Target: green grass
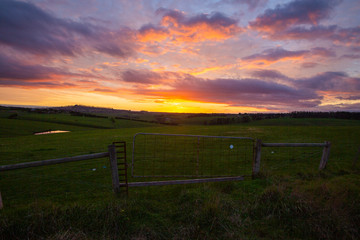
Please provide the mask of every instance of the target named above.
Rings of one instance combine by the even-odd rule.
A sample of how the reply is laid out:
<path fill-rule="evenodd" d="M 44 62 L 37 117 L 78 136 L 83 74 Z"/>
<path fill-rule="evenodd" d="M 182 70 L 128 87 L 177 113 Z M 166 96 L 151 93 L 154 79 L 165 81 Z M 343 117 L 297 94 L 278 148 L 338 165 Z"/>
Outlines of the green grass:
<path fill-rule="evenodd" d="M 360 162 L 354 162 L 359 146 L 360 126 L 358 121 L 327 119 L 276 119 L 233 125 L 211 126 L 195 125 L 165 126 L 129 121 L 127 127 L 111 126 L 111 119 L 98 119 L 66 115 L 52 116 L 30 114 L 26 117 L 20 116 L 16 119 L 8 119 L 6 114 L 0 115 L 1 130 L 0 147 L 0 165 L 108 151 L 107 146 L 113 142 L 123 140 L 127 141 L 128 161 L 131 161 L 132 141 L 135 132 L 147 132 L 251 137 L 261 139 L 265 142 L 317 142 L 332 141 L 332 146 L 327 169 L 319 173 L 317 169 L 321 156 L 321 149 L 263 148 L 261 176 L 254 180 L 249 177 L 239 182 L 215 183 L 154 187 L 131 188 L 129 197 L 115 197 L 111 189 L 111 181 L 108 158 L 4 172 L 0 172 L 0 189 L 5 207 L 0 212 L 0 239 L 355 239 L 359 236 L 360 212 Z M 70 133 L 34 136 L 33 132 L 44 129 L 70 130 Z M 175 164 L 167 163 L 166 168 L 176 168 Z"/>

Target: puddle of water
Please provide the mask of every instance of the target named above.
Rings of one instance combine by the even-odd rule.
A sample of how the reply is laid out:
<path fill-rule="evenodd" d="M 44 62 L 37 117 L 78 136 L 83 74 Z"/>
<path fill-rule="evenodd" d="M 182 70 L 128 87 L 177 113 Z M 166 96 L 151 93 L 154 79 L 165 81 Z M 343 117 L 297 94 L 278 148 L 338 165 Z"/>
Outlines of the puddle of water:
<path fill-rule="evenodd" d="M 42 132 L 34 133 L 34 135 L 42 135 L 49 134 L 62 133 L 71 132 L 69 131 L 59 130 L 55 130 L 53 131 L 48 131 Z"/>

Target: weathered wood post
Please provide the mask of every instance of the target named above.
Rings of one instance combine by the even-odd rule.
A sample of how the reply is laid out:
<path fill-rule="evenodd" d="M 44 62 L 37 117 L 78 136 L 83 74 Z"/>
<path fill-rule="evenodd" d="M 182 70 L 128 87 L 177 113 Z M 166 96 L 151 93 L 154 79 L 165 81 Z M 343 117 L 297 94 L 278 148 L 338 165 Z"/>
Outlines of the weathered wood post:
<path fill-rule="evenodd" d="M 257 139 L 255 144 L 254 151 L 253 167 L 252 176 L 254 179 L 257 176 L 260 170 L 261 152 L 262 141 L 261 139 Z"/>
<path fill-rule="evenodd" d="M 331 144 L 331 142 L 325 141 L 325 145 L 323 149 L 323 152 L 319 167 L 319 170 L 321 170 L 325 169 L 329 156 L 330 152 Z"/>
<path fill-rule="evenodd" d="M 112 180 L 113 190 L 115 194 L 118 194 L 120 191 L 119 177 L 118 170 L 116 152 L 116 148 L 114 144 L 110 145 L 109 144 L 108 148 L 110 164 Z"/>

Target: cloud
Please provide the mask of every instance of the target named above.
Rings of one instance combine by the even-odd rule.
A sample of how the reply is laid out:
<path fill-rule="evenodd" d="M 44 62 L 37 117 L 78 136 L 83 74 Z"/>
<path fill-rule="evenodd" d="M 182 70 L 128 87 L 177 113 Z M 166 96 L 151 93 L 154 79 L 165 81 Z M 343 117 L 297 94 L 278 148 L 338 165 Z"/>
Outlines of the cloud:
<path fill-rule="evenodd" d="M 319 65 L 317 64 L 319 63 L 309 62 L 305 62 L 303 63 L 302 63 L 301 67 L 304 68 L 313 68 Z"/>
<path fill-rule="evenodd" d="M 257 61 L 272 62 L 276 62 L 280 60 L 301 58 L 305 55 L 310 51 L 305 50 L 295 51 L 289 51 L 282 48 L 275 48 L 273 49 L 269 49 L 265 50 L 261 53 L 255 54 L 248 56 L 242 58 L 242 60 L 247 61 Z"/>
<path fill-rule="evenodd" d="M 336 55 L 334 51 L 325 48 L 319 47 L 313 48 L 309 50 L 289 51 L 280 47 L 278 48 L 268 49 L 263 51 L 263 52 L 247 56 L 242 58 L 242 61 L 247 62 L 254 62 L 259 64 L 259 65 L 275 63 L 275 62 L 287 60 L 295 60 L 302 59 L 306 57 L 312 57 L 317 56 L 329 58 L 327 57 L 335 57 Z"/>
<path fill-rule="evenodd" d="M 357 94 L 360 90 L 360 78 L 352 77 L 342 72 L 325 72 L 306 78 L 301 78 L 297 79 L 291 78 L 275 70 L 266 70 L 258 69 L 250 73 L 253 78 L 247 78 L 235 79 L 227 78 L 207 79 L 193 76 L 188 74 L 171 72 L 155 72 L 147 70 L 127 70 L 122 76 L 122 81 L 133 83 L 135 87 L 130 90 L 136 95 L 147 96 L 151 98 L 168 99 L 179 99 L 190 101 L 213 103 L 226 104 L 230 106 L 237 106 L 265 108 L 275 110 L 310 109 L 319 107 L 324 97 L 331 93 L 339 94 L 344 97 L 343 100 L 358 100 Z"/>
<path fill-rule="evenodd" d="M 79 85 L 72 83 L 72 78 L 99 78 L 96 76 L 91 74 L 77 73 L 70 72 L 66 70 L 60 68 L 44 66 L 43 65 L 27 64 L 24 63 L 20 60 L 13 58 L 8 57 L 4 55 L 0 55 L 0 85 L 5 86 L 23 87 L 42 88 L 46 87 L 53 88 L 60 88 L 75 87 Z M 86 80 L 77 81 L 83 86 Z M 88 84 L 89 82 L 85 83 Z"/>
<path fill-rule="evenodd" d="M 36 80 L 51 79 L 52 75 L 63 74 L 63 73 L 60 69 L 56 68 L 39 65 L 32 65 L 24 64 L 19 61 L 10 58 L 0 54 L 0 79 L 5 80 L 25 80 L 23 81 L 32 80 Z"/>
<path fill-rule="evenodd" d="M 322 97 L 316 94 L 313 90 L 297 88 L 284 84 L 249 78 L 241 79 L 215 79 L 213 80 L 195 77 L 188 74 L 184 74 L 169 72 L 153 72 L 146 70 L 127 70 L 123 76 L 123 81 L 127 82 L 142 83 L 132 90 L 137 94 L 165 99 L 181 99 L 191 101 L 219 103 L 237 106 L 246 106 L 261 107 L 268 106 L 285 105 L 301 107 L 313 107 L 319 104 Z M 157 84 L 159 87 L 153 88 L 151 86 Z"/>
<path fill-rule="evenodd" d="M 345 54 L 341 56 L 341 58 L 346 59 L 360 59 L 360 54 Z"/>
<path fill-rule="evenodd" d="M 274 34 L 279 31 L 283 31 L 291 26 L 298 25 L 307 24 L 314 25 L 318 25 L 320 21 L 329 17 L 332 9 L 339 1 L 323 0 L 296 0 L 291 2 L 280 5 L 278 5 L 273 9 L 268 9 L 262 14 L 258 16 L 255 20 L 250 22 L 249 25 L 252 29 L 269 33 Z"/>
<path fill-rule="evenodd" d="M 282 32 L 277 32 L 276 34 L 270 35 L 270 38 L 280 40 L 292 39 L 293 40 L 301 39 L 312 40 L 319 39 L 323 39 L 331 41 L 335 44 L 339 45 L 354 46 L 360 46 L 360 26 L 356 27 L 348 28 L 342 28 L 336 25 L 325 26 L 319 25 L 320 26 L 302 27 L 298 27 L 290 28 Z"/>
<path fill-rule="evenodd" d="M 356 96 L 352 96 L 344 97 L 336 97 L 337 99 L 342 100 L 360 100 L 360 95 Z"/>
<path fill-rule="evenodd" d="M 34 88 L 38 89 L 39 88 L 58 88 L 58 89 L 62 88 L 77 87 L 77 85 L 72 83 L 64 82 L 58 81 L 60 82 L 44 81 L 30 81 L 32 82 L 24 81 L 20 81 L 16 80 L 10 81 L 0 79 L 0 86 L 7 87 L 11 86 L 12 87 Z"/>
<path fill-rule="evenodd" d="M 276 8 L 268 9 L 262 14 L 257 17 L 254 21 L 249 22 L 249 27 L 257 31 L 264 33 L 266 37 L 276 40 L 299 39 L 313 40 L 318 39 L 323 39 L 331 41 L 335 44 L 339 45 L 354 46 L 360 46 L 360 26 L 346 28 L 335 25 L 324 26 L 319 23 L 323 20 L 330 18 L 333 8 L 341 2 L 340 0 L 295 0 L 292 2 L 276 6 Z"/>
<path fill-rule="evenodd" d="M 312 77 L 299 79 L 296 80 L 296 84 L 298 87 L 316 90 L 319 91 L 323 91 L 346 92 L 360 92 L 360 78 L 352 77 L 348 76 L 345 72 L 325 72 L 316 75 Z"/>
<path fill-rule="evenodd" d="M 156 26 L 152 24 L 145 25 L 140 28 L 138 32 L 138 39 L 141 41 L 147 41 L 152 42 L 157 41 L 159 42 L 167 40 L 174 42 L 192 42 L 215 41 L 221 41 L 232 37 L 242 31 L 242 28 L 237 25 L 237 20 L 230 18 L 219 12 L 214 12 L 210 14 L 200 14 L 190 17 L 177 10 L 166 9 L 164 8 L 159 8 L 156 12 L 157 15 L 161 16 L 161 22 Z"/>
<path fill-rule="evenodd" d="M 284 80 L 289 79 L 289 78 L 278 71 L 274 70 L 269 70 L 259 69 L 251 72 L 251 76 L 256 77 L 254 78 L 267 79 L 286 79 Z"/>
<path fill-rule="evenodd" d="M 83 52 L 84 48 L 89 47 L 108 54 L 123 57 L 127 57 L 132 54 L 131 32 L 122 30 L 116 32 L 85 22 L 78 22 L 68 19 L 57 18 L 52 14 L 44 11 L 33 4 L 26 2 L 4 0 L 0 2 L 0 44 L 6 45 L 18 50 L 29 52 L 34 54 L 45 55 L 59 54 L 69 56 L 73 56 Z"/>
<path fill-rule="evenodd" d="M 266 4 L 268 0 L 223 0 L 215 4 L 216 5 L 225 4 L 240 5 L 244 4 L 247 5 L 249 10 L 253 10 L 258 7 Z"/>
<path fill-rule="evenodd" d="M 189 79 L 193 78 L 191 75 L 174 72 L 167 71 L 157 72 L 146 70 L 136 70 L 131 69 L 124 71 L 122 74 L 122 80 L 125 82 L 141 84 L 146 84 L 144 85 L 152 84 L 156 85 L 158 84 L 162 84 L 169 85 L 175 81 L 179 81 L 183 79 Z"/>

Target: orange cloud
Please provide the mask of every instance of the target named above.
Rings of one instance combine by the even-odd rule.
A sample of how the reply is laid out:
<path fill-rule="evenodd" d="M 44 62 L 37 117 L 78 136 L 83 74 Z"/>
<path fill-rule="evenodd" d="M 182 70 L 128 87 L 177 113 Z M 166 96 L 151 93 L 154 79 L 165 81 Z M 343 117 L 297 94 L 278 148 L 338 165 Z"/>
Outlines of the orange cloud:
<path fill-rule="evenodd" d="M 185 42 L 221 41 L 228 39 L 243 31 L 243 29 L 237 25 L 237 21 L 231 18 L 227 17 L 220 13 L 208 14 L 202 14 L 192 17 L 188 17 L 183 13 L 178 11 L 162 9 L 164 10 L 160 11 L 163 16 L 159 26 L 149 25 L 142 26 L 138 32 L 138 40 L 144 42 L 160 42 L 168 40 L 174 43 Z"/>

